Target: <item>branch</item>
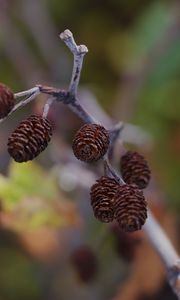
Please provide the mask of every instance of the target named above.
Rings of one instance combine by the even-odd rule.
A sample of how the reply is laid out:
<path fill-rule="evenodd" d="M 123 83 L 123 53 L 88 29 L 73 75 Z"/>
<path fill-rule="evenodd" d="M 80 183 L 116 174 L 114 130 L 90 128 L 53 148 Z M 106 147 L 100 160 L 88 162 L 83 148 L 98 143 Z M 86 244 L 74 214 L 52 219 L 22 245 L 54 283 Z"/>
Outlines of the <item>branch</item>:
<path fill-rule="evenodd" d="M 30 96 L 38 91 L 40 91 L 38 87 L 37 86 L 28 90 L 23 91 L 18 93 L 15 93 L 15 98 L 23 97 L 26 96 L 24 97 L 29 97 Z"/>
<path fill-rule="evenodd" d="M 66 105 L 77 115 L 86 123 L 98 123 L 82 106 L 76 97 L 70 94 L 69 91 L 67 91 L 50 87 L 39 85 L 38 86 L 39 88 L 41 93 L 47 94 L 53 97 L 54 97 L 57 102 L 61 102 Z"/>
<path fill-rule="evenodd" d="M 20 102 L 16 104 L 6 117 L 0 120 L 0 124 L 1 123 L 9 116 L 18 109 L 21 108 L 36 98 L 36 96 L 40 94 L 40 91 L 38 87 L 34 87 L 36 88 L 33 88 L 29 90 L 18 93 L 15 94 L 16 99 L 17 98 L 19 97 L 26 96 L 25 99 Z"/>
<path fill-rule="evenodd" d="M 55 99 L 52 97 L 48 98 L 48 99 L 44 107 L 43 114 L 43 118 L 46 118 L 48 114 L 50 107 L 53 103 Z"/>
<path fill-rule="evenodd" d="M 126 183 L 124 181 L 123 179 L 111 165 L 107 157 L 107 155 L 105 155 L 104 159 L 103 157 L 104 163 L 104 167 L 105 175 L 109 176 L 109 175 L 113 177 L 118 183 L 122 185 Z"/>
<path fill-rule="evenodd" d="M 88 48 L 84 45 L 77 45 L 73 37 L 73 35 L 71 31 L 67 29 L 68 30 L 66 30 L 60 34 L 60 38 L 62 39 L 73 54 L 74 58 L 74 61 L 72 75 L 71 81 L 69 87 L 69 93 L 74 96 L 76 96 L 79 83 L 82 66 L 83 62 L 84 56 L 88 51 Z"/>

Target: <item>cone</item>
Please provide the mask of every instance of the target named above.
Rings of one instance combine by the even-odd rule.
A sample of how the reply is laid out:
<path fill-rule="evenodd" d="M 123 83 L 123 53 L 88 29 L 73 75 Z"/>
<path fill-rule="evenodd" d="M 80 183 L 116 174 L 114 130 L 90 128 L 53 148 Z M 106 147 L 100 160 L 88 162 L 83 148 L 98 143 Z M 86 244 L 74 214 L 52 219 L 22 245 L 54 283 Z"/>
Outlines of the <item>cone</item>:
<path fill-rule="evenodd" d="M 104 176 L 99 179 L 91 188 L 90 197 L 91 195 L 91 204 L 93 208 L 94 214 L 95 216 L 99 221 L 107 223 L 108 222 L 112 222 L 114 218 L 114 198 L 119 185 L 114 179 L 107 177 Z"/>
<path fill-rule="evenodd" d="M 144 189 L 148 184 L 150 180 L 150 170 L 148 166 L 147 162 L 143 156 L 136 152 L 128 151 L 122 156 L 120 164 L 121 166 L 121 170 L 124 181 L 128 184 L 136 184 L 140 189 Z"/>
<path fill-rule="evenodd" d="M 109 135 L 107 130 L 102 126 L 95 124 L 85 124 L 85 125 L 81 127 L 79 131 L 76 134 L 73 141 L 72 147 L 74 154 L 76 158 L 82 161 L 89 162 L 96 161 L 103 157 L 105 154 L 108 148 L 109 144 Z"/>
<path fill-rule="evenodd" d="M 12 109 L 14 106 L 15 102 L 15 98 L 13 93 L 10 89 L 10 88 L 5 85 L 1 83 L 0 84 L 0 119 L 6 117 Z"/>
<path fill-rule="evenodd" d="M 16 130 L 11 135 L 8 140 L 8 151 L 11 157 L 17 162 L 24 162 L 32 160 L 42 152 L 47 146 L 51 138 L 52 134 L 52 127 L 48 119 L 35 115 L 31 115 L 30 117 L 20 123 Z"/>
<path fill-rule="evenodd" d="M 119 188 L 116 194 L 115 199 L 115 218 L 119 224 L 120 228 L 125 232 L 130 232 L 138 230 L 140 230 L 144 223 L 145 223 L 147 216 L 147 206 L 146 201 L 141 190 L 138 189 L 136 185 L 130 185 L 124 184 L 126 185 L 119 186 Z"/>
<path fill-rule="evenodd" d="M 84 245 L 82 245 L 73 252 L 71 259 L 72 263 L 80 278 L 85 283 L 90 281 L 93 279 L 97 272 L 97 258 L 95 254 L 92 249 L 88 246 Z"/>

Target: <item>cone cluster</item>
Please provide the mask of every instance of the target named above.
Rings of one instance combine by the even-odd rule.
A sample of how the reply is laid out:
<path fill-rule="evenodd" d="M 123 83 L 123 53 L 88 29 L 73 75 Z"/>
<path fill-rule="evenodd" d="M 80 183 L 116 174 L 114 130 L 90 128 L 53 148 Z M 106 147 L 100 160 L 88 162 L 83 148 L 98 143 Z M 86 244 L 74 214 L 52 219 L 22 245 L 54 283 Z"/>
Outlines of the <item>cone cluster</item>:
<path fill-rule="evenodd" d="M 117 221 L 121 230 L 125 232 L 130 232 L 140 230 L 146 220 L 147 216 L 147 204 L 142 192 L 136 185 L 127 185 L 129 184 L 119 185 L 114 179 L 107 177 L 101 177 L 91 188 L 90 197 L 91 195 L 91 204 L 93 209 L 94 215 L 99 221 L 104 222 L 111 222 L 115 219 Z"/>
<path fill-rule="evenodd" d="M 84 124 L 86 125 L 82 126 L 76 134 L 73 140 L 72 147 L 74 154 L 76 158 L 82 161 L 89 162 L 97 161 L 98 160 L 104 156 L 108 148 L 110 142 L 109 140 L 109 136 L 108 132 L 103 126 L 96 124 Z"/>
<path fill-rule="evenodd" d="M 26 119 L 27 120 L 22 121 L 9 138 L 8 141 L 8 151 L 10 155 L 15 161 L 20 163 L 25 162 L 32 160 L 42 152 L 47 146 L 51 138 L 52 134 L 52 127 L 48 119 L 41 116 L 36 115 L 32 115 Z"/>
<path fill-rule="evenodd" d="M 10 88 L 5 85 L 1 83 L 0 84 L 0 119 L 5 117 L 7 116 L 14 106 L 15 102 L 15 98 L 13 93 Z"/>
<path fill-rule="evenodd" d="M 140 154 L 136 152 L 131 151 L 127 151 L 121 158 L 120 165 L 122 176 L 125 182 L 129 184 L 135 184 L 137 185 L 139 189 L 144 189 L 148 184 L 150 180 L 150 170 L 147 162 L 144 157 Z"/>

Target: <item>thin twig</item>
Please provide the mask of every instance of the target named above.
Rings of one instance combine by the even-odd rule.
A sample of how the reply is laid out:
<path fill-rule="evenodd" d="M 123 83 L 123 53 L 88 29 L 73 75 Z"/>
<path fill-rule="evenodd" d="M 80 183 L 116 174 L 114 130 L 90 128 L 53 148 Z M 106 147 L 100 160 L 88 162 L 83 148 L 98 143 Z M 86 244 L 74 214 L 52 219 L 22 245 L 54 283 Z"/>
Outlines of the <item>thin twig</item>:
<path fill-rule="evenodd" d="M 73 35 L 71 31 L 67 29 L 65 31 L 60 34 L 60 38 L 62 39 L 73 54 L 74 60 L 72 75 L 71 81 L 69 87 L 69 93 L 74 96 L 76 96 L 79 83 L 80 77 L 83 61 L 84 55 L 88 52 L 88 48 L 84 45 L 77 45 L 73 37 Z"/>
<path fill-rule="evenodd" d="M 78 100 L 77 98 L 74 99 L 76 100 L 69 103 L 69 108 L 74 112 L 86 123 L 92 124 L 93 123 L 100 123 L 92 117 L 82 106 Z"/>
<path fill-rule="evenodd" d="M 48 114 L 50 107 L 54 101 L 55 99 L 52 97 L 48 98 L 48 99 L 44 107 L 43 114 L 43 118 L 46 118 Z"/>
<path fill-rule="evenodd" d="M 104 165 L 105 175 L 109 176 L 109 174 L 120 184 L 122 185 L 126 183 L 124 181 L 123 179 L 112 166 L 109 161 L 107 157 L 107 155 L 105 155 L 103 159 L 104 163 Z"/>
<path fill-rule="evenodd" d="M 26 96 L 27 97 L 31 95 L 37 91 L 39 91 L 39 87 L 38 86 L 31 88 L 31 89 L 16 93 L 15 94 L 15 98 L 23 97 Z"/>
<path fill-rule="evenodd" d="M 0 124 L 1 123 L 9 116 L 18 109 L 21 108 L 26 105 L 30 102 L 36 98 L 36 96 L 40 94 L 40 93 L 39 89 L 36 89 L 33 93 L 29 94 L 29 95 L 26 99 L 21 101 L 16 104 L 6 117 L 0 120 Z M 19 92 L 18 94 L 20 94 Z"/>

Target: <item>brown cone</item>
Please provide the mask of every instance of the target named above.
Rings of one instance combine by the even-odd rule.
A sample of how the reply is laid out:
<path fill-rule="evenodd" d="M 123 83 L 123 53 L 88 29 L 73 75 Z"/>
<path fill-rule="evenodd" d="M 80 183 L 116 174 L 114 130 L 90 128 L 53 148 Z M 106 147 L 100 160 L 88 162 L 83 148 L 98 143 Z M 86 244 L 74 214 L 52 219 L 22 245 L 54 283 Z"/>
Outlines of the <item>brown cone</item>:
<path fill-rule="evenodd" d="M 150 170 L 148 166 L 147 162 L 143 156 L 136 152 L 130 151 L 128 151 L 122 156 L 120 164 L 121 166 L 121 170 L 124 181 L 129 184 L 135 184 L 139 187 L 137 188 L 143 189 L 148 185 L 150 178 Z"/>
<path fill-rule="evenodd" d="M 91 205 L 92 205 L 95 217 L 102 222 L 112 222 L 114 218 L 114 197 L 119 186 L 115 180 L 104 176 L 99 179 L 91 188 L 90 197 L 91 195 Z"/>
<path fill-rule="evenodd" d="M 24 162 L 32 160 L 42 152 L 47 146 L 52 134 L 52 127 L 48 119 L 36 115 L 32 115 L 26 119 L 27 120 L 22 121 L 9 138 L 8 141 L 8 152 L 16 162 Z"/>
<path fill-rule="evenodd" d="M 76 134 L 73 141 L 72 147 L 74 154 L 77 158 L 78 159 L 87 162 L 97 161 L 98 160 L 104 156 L 108 148 L 109 144 L 109 136 L 108 132 L 104 127 L 97 124 L 85 124 L 85 125 L 81 127 L 79 131 Z"/>
<path fill-rule="evenodd" d="M 121 229 L 125 232 L 130 232 L 138 230 L 140 230 L 142 226 L 145 222 L 147 217 L 147 206 L 146 201 L 141 190 L 138 189 L 137 186 L 133 185 L 129 185 L 125 184 L 126 185 L 119 186 L 119 188 L 116 194 L 115 199 L 115 218 L 118 222 Z"/>
<path fill-rule="evenodd" d="M 83 282 L 88 282 L 92 280 L 96 274 L 97 272 L 97 258 L 95 254 L 92 249 L 88 246 L 84 245 L 82 245 L 73 252 L 71 259 L 72 263 L 78 274 L 80 278 Z"/>
<path fill-rule="evenodd" d="M 10 88 L 5 85 L 1 83 L 0 84 L 0 119 L 6 117 L 12 109 L 14 106 L 15 102 L 15 98 L 13 93 L 10 89 Z"/>

